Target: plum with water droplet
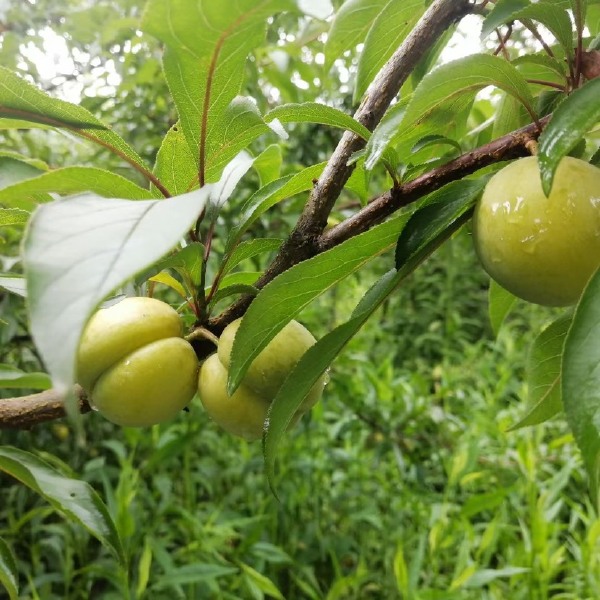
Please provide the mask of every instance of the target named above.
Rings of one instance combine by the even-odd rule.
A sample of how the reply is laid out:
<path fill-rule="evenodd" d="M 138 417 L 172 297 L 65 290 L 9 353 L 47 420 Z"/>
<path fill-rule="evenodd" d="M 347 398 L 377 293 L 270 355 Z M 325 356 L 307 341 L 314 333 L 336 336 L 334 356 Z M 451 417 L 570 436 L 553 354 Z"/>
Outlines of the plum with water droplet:
<path fill-rule="evenodd" d="M 473 219 L 473 234 L 476 251 L 485 270 L 496 282 L 516 296 L 530 302 L 550 306 L 567 306 L 576 303 L 589 279 L 600 265 L 600 169 L 582 160 L 570 157 L 563 158 L 558 167 L 550 195 L 546 197 L 543 192 L 537 158 L 533 156 L 516 160 L 496 173 L 489 181 L 476 207 Z"/>

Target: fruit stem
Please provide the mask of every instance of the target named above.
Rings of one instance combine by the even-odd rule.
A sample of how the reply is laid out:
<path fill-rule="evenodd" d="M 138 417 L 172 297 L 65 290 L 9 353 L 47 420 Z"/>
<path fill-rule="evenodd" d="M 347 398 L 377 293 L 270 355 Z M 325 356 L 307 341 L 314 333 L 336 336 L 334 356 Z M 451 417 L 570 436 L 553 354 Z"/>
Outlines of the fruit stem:
<path fill-rule="evenodd" d="M 197 339 L 205 339 L 210 341 L 216 346 L 218 346 L 218 337 L 204 327 L 199 327 L 183 338 L 187 341 L 190 342 Z"/>
<path fill-rule="evenodd" d="M 532 156 L 537 156 L 539 151 L 539 146 L 537 140 L 532 138 L 524 143 L 527 150 L 531 153 Z"/>

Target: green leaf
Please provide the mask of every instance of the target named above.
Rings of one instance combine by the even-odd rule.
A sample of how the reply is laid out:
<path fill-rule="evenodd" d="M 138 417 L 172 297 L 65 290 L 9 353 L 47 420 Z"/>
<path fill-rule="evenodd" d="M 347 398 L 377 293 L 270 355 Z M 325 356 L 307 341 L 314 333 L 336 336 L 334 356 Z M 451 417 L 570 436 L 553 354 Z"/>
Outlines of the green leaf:
<path fill-rule="evenodd" d="M 505 319 L 512 309 L 518 299 L 492 279 L 490 281 L 488 296 L 488 311 L 490 322 L 494 336 L 497 336 Z"/>
<path fill-rule="evenodd" d="M 55 127 L 98 129 L 106 129 L 106 126 L 85 109 L 77 105 L 51 97 L 7 68 L 0 66 L 0 117 L 34 122 Z"/>
<path fill-rule="evenodd" d="M 11 158 L 20 162 L 25 163 L 33 167 L 38 170 L 43 171 L 49 170 L 48 164 L 42 160 L 38 158 L 32 158 L 11 150 L 0 150 L 0 158 Z"/>
<path fill-rule="evenodd" d="M 0 67 L 0 117 L 8 117 L 24 121 L 31 121 L 54 127 L 65 128 L 82 137 L 112 150 L 128 163 L 147 169 L 146 165 L 139 155 L 118 135 L 84 108 L 49 96 L 34 86 L 4 67 Z"/>
<path fill-rule="evenodd" d="M 327 37 L 325 45 L 325 69 L 328 73 L 336 59 L 340 57 L 344 51 L 351 50 L 364 41 L 370 28 L 378 15 L 390 0 L 346 0 L 336 14 Z"/>
<path fill-rule="evenodd" d="M 406 107 L 412 97 L 408 96 L 403 98 L 398 102 L 389 108 L 380 122 L 375 129 L 365 148 L 365 170 L 372 170 L 379 160 L 382 157 L 394 138 L 397 134 L 406 112 Z"/>
<path fill-rule="evenodd" d="M 402 214 L 321 254 L 298 264 L 281 274 L 264 287 L 248 309 L 237 332 L 232 349 L 231 362 L 229 373 L 229 393 L 232 394 L 239 384 L 251 362 L 276 334 L 305 307 L 325 291 L 341 281 L 378 255 L 393 248 L 400 232 L 409 218 L 409 214 Z"/>
<path fill-rule="evenodd" d="M 529 6 L 529 0 L 498 0 L 485 18 L 482 25 L 481 36 L 482 40 L 488 37 L 497 28 L 504 24 L 509 23 L 516 19 L 515 14 Z"/>
<path fill-rule="evenodd" d="M 508 566 L 501 569 L 480 569 L 470 576 L 464 585 L 464 587 L 469 589 L 487 587 L 489 583 L 501 578 L 513 578 L 519 575 L 524 575 L 530 572 L 532 569 L 525 567 L 518 567 Z"/>
<path fill-rule="evenodd" d="M 29 162 L 22 161 L 13 157 L 3 156 L 0 159 L 0 191 L 4 188 L 10 186 L 37 176 L 45 171 L 33 165 Z"/>
<path fill-rule="evenodd" d="M 152 193 L 121 176 L 111 172 L 93 167 L 74 166 L 53 170 L 12 185 L 0 190 L 0 202 L 9 206 L 31 210 L 41 202 L 46 202 L 50 200 L 49 193 L 56 193 L 62 195 L 68 195 L 81 192 L 92 192 L 105 197 L 118 197 L 126 199 L 149 199 L 155 197 Z"/>
<path fill-rule="evenodd" d="M 179 123 L 171 127 L 162 142 L 156 158 L 154 173 L 165 187 L 173 195 L 186 193 L 198 186 L 198 178 L 197 157 L 192 153 Z"/>
<path fill-rule="evenodd" d="M 0 449 L 0 469 L 37 493 L 68 519 L 80 524 L 95 537 L 125 566 L 126 560 L 118 531 L 106 507 L 98 495 L 88 483 L 65 476 L 33 454 L 13 447 L 3 446 Z"/>
<path fill-rule="evenodd" d="M 227 273 L 240 263 L 244 261 L 264 253 L 277 251 L 284 240 L 272 238 L 256 238 L 243 242 L 237 245 L 226 260 L 222 270 L 223 274 Z"/>
<path fill-rule="evenodd" d="M 262 135 L 272 131 L 263 119 L 254 101 L 248 97 L 237 96 L 229 105 L 222 115 L 215 115 L 213 126 L 208 132 L 206 143 L 206 181 L 213 182 L 218 180 L 224 167 L 243 149 L 247 147 L 253 140 Z"/>
<path fill-rule="evenodd" d="M 133 276 L 158 260 L 177 244 L 203 209 L 212 186 L 206 186 L 200 190 L 165 200 L 148 200 L 136 201 L 100 198 L 90 193 L 40 206 L 33 215 L 24 240 L 23 253 L 29 296 L 30 331 L 57 388 L 65 392 L 70 389 L 74 379 L 75 354 L 83 327 L 92 312 L 103 299 Z"/>
<path fill-rule="evenodd" d="M 452 227 L 454 223 L 461 221 L 464 214 L 471 209 L 485 186 L 487 179 L 482 178 L 475 180 L 463 180 L 452 182 L 428 195 L 421 203 L 402 232 L 398 240 L 396 248 L 396 268 L 400 269 L 413 257 L 418 248 L 426 246 L 428 240 L 435 238 L 445 229 Z"/>
<path fill-rule="evenodd" d="M 0 585 L 2 585 L 8 594 L 9 600 L 18 600 L 18 573 L 15 559 L 8 544 L 0 537 Z"/>
<path fill-rule="evenodd" d="M 22 225 L 26 224 L 31 214 L 27 211 L 19 209 L 7 208 L 0 208 L 0 227 L 7 226 Z"/>
<path fill-rule="evenodd" d="M 575 311 L 571 327 L 566 338 L 563 352 L 562 373 L 562 397 L 564 410 L 575 439 L 581 451 L 588 475 L 594 504 L 598 502 L 598 491 L 600 480 L 600 302 L 600 274 L 598 271 L 592 278 L 584 292 Z"/>
<path fill-rule="evenodd" d="M 339 128 L 353 132 L 366 141 L 370 138 L 371 133 L 368 129 L 349 115 L 338 109 L 316 102 L 307 102 L 300 104 L 294 103 L 282 105 L 275 108 L 268 112 L 264 117 L 267 122 L 277 119 L 282 123 L 308 122 L 321 124 Z"/>
<path fill-rule="evenodd" d="M 321 175 L 326 163 L 321 163 L 306 168 L 296 175 L 283 177 L 268 184 L 253 194 L 241 208 L 239 220 L 230 230 L 225 249 L 227 253 L 236 245 L 243 234 L 261 215 L 276 204 L 299 193 L 312 189 L 315 180 Z"/>
<path fill-rule="evenodd" d="M 401 2 L 390 0 L 377 14 L 364 42 L 364 47 L 359 57 L 356 88 L 354 94 L 354 100 L 358 102 L 380 69 L 396 50 L 415 25 L 425 10 L 425 3 L 421 0 L 405 0 Z"/>
<path fill-rule="evenodd" d="M 527 368 L 527 380 L 529 392 L 528 403 L 529 407 L 524 417 L 508 431 L 512 431 L 522 427 L 540 424 L 552 418 L 562 410 L 561 386 L 561 362 L 566 337 L 572 321 L 572 313 L 569 311 L 557 319 L 539 334 L 534 341 L 529 354 Z"/>
<path fill-rule="evenodd" d="M 260 573 L 245 563 L 240 563 L 240 567 L 244 573 L 261 592 L 277 600 L 285 600 L 285 598 L 272 581 L 272 580 Z"/>
<path fill-rule="evenodd" d="M 210 179 L 218 179 L 218 166 L 225 164 L 244 147 L 230 141 L 242 134 L 242 117 L 229 137 L 228 130 L 230 123 L 223 119 L 231 103 L 239 93 L 244 79 L 247 55 L 264 41 L 267 20 L 276 13 L 295 6 L 286 0 L 222 0 L 217 3 L 207 0 L 182 0 L 175 6 L 161 0 L 148 0 L 142 20 L 142 28 L 165 44 L 163 67 L 178 113 L 182 129 L 192 153 L 209 160 L 201 166 L 205 171 L 211 166 Z M 250 116 L 254 119 L 253 136 L 258 125 L 255 112 Z M 249 104 L 245 101 L 243 110 L 250 110 Z"/>
<path fill-rule="evenodd" d="M 442 136 L 444 135 L 431 134 L 420 139 L 411 149 L 411 153 L 416 153 L 425 148 L 433 146 L 442 145 L 449 145 L 456 149 L 460 153 L 462 152 L 462 148 L 460 144 L 456 140 Z"/>
<path fill-rule="evenodd" d="M 259 291 L 257 287 L 245 284 L 235 284 L 231 285 L 220 287 L 216 293 L 212 297 L 208 305 L 209 312 L 218 302 L 234 295 L 245 295 L 256 296 Z"/>
<path fill-rule="evenodd" d="M 262 152 L 256 157 L 253 166 L 258 174 L 260 182 L 260 188 L 280 177 L 281 168 L 283 160 L 281 146 L 278 144 L 271 144 Z"/>
<path fill-rule="evenodd" d="M 0 274 L 0 288 L 7 290 L 9 292 L 22 297 L 27 297 L 26 283 L 26 279 L 22 276 L 18 276 L 11 274 Z"/>
<path fill-rule="evenodd" d="M 199 286 L 201 281 L 201 274 L 204 254 L 206 249 L 202 243 L 194 242 L 177 251 L 173 254 L 165 258 L 154 265 L 152 271 L 159 272 L 165 269 L 172 269 L 189 277 L 192 282 L 195 286 Z"/>
<path fill-rule="evenodd" d="M 475 54 L 441 65 L 423 79 L 413 94 L 410 102 L 407 107 L 402 125 L 405 129 L 417 122 L 422 121 L 437 110 L 441 109 L 457 98 L 468 94 L 470 99 L 479 91 L 488 86 L 494 86 L 517 98 L 527 109 L 530 114 L 534 115 L 534 101 L 525 79 L 512 64 L 501 58 L 485 54 Z"/>
<path fill-rule="evenodd" d="M 151 589 L 158 590 L 175 586 L 186 585 L 214 580 L 221 577 L 238 573 L 238 569 L 234 567 L 208 563 L 194 562 L 194 564 L 185 565 L 185 566 L 169 570 L 160 577 Z"/>
<path fill-rule="evenodd" d="M 44 390 L 52 388 L 52 383 L 50 377 L 45 373 L 29 373 L 10 365 L 0 363 L 0 388 L 25 389 L 33 389 Z"/>
<path fill-rule="evenodd" d="M 548 124 L 539 138 L 539 152 L 538 157 L 544 193 L 549 196 L 555 172 L 562 158 L 569 153 L 585 134 L 593 128 L 600 119 L 600 104 L 597 100 L 600 96 L 600 77 L 588 82 L 565 99 L 554 112 Z"/>

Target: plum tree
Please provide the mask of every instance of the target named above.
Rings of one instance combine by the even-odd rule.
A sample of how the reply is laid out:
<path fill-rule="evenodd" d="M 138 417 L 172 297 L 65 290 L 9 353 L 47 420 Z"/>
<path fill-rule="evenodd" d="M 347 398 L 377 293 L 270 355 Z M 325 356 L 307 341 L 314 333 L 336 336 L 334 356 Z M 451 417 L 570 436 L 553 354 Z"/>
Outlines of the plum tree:
<path fill-rule="evenodd" d="M 219 339 L 218 352 L 210 356 L 201 366 L 198 383 L 200 399 L 210 417 L 227 431 L 248 440 L 253 440 L 261 437 L 269 406 L 286 378 L 308 348 L 314 344 L 316 340 L 306 328 L 296 321 L 292 321 L 285 326 L 258 355 L 250 366 L 241 384 L 232 396 L 227 393 L 227 381 L 234 338 L 242 319 L 238 319 L 227 326 Z M 320 399 L 327 378 L 323 375 L 313 386 L 292 420 L 292 426 Z"/>
<path fill-rule="evenodd" d="M 77 366 L 78 380 L 90 397 L 90 403 L 109 420 L 123 426 L 148 426 L 171 419 L 190 402 L 195 393 L 198 361 L 192 346 L 182 338 L 182 324 L 178 313 L 165 303 L 155 299 L 143 297 L 127 298 L 107 309 L 101 309 L 92 316 L 82 336 L 79 347 Z"/>
<path fill-rule="evenodd" d="M 539 168 L 537 158 L 532 156 L 518 160 L 503 168 L 490 179 L 476 208 L 473 221 L 473 232 L 476 251 L 484 268 L 493 279 L 516 296 L 530 302 L 552 306 L 567 306 L 577 302 L 587 282 L 600 264 L 600 169 L 580 159 L 565 156 L 558 166 L 550 195 L 546 198 L 542 190 Z"/>

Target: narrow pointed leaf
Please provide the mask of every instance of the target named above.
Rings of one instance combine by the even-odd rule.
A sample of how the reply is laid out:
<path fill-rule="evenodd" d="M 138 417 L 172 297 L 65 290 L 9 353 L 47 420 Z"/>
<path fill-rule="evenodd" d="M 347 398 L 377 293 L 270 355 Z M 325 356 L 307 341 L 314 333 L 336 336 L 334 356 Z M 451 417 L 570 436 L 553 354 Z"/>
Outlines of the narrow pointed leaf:
<path fill-rule="evenodd" d="M 296 265 L 280 275 L 263 288 L 246 313 L 236 335 L 232 350 L 231 363 L 229 374 L 229 388 L 231 394 L 236 389 L 252 361 L 276 334 L 305 307 L 321 294 L 360 268 L 376 256 L 393 248 L 398 237 L 409 217 L 408 213 L 396 217 L 323 253 Z"/>
<path fill-rule="evenodd" d="M 232 251 L 223 268 L 223 274 L 228 273 L 236 266 L 243 261 L 254 257 L 264 253 L 277 251 L 284 240 L 272 238 L 256 238 L 241 243 Z"/>
<path fill-rule="evenodd" d="M 65 476 L 33 454 L 12 447 L 2 446 L 0 450 L 0 469 L 37 493 L 67 518 L 80 524 L 114 554 L 123 566 L 127 563 L 119 535 L 107 508 L 91 486 L 85 482 Z"/>
<path fill-rule="evenodd" d="M 74 361 L 79 338 L 86 321 L 96 306 L 108 295 L 132 277 L 158 260 L 177 244 L 203 209 L 212 187 L 208 186 L 190 193 L 165 200 L 149 200 L 135 201 L 99 198 L 91 193 L 40 206 L 32 217 L 24 242 L 24 258 L 29 296 L 29 311 L 32 335 L 56 386 L 62 390 L 69 390 L 74 380 Z"/>
<path fill-rule="evenodd" d="M 338 58 L 347 50 L 352 50 L 360 43 L 364 42 L 368 32 L 376 18 L 390 0 L 346 0 L 336 14 L 327 37 L 325 45 L 325 70 L 329 71 L 334 62 Z"/>
<path fill-rule="evenodd" d="M 23 161 L 14 157 L 4 156 L 0 156 L 0 191 L 7 187 L 40 175 L 46 171 L 29 162 Z"/>
<path fill-rule="evenodd" d="M 327 163 L 320 163 L 304 169 L 295 175 L 281 178 L 270 183 L 253 194 L 240 210 L 239 222 L 230 230 L 226 246 L 226 251 L 230 251 L 237 243 L 245 231 L 265 212 L 276 204 L 299 193 L 312 189 L 314 182 L 320 175 Z"/>
<path fill-rule="evenodd" d="M 562 398 L 565 413 L 575 439 L 581 451 L 588 475 L 593 499 L 597 504 L 600 479 L 600 301 L 600 273 L 596 273 L 585 290 L 575 311 L 572 324 L 566 338 L 563 354 L 562 373 Z"/>
<path fill-rule="evenodd" d="M 600 119 L 600 77 L 590 81 L 574 92 L 562 102 L 554 112 L 552 117 L 539 139 L 539 151 L 538 158 L 541 174 L 543 188 L 546 195 L 550 193 L 556 169 L 562 158 L 568 154 L 588 131 L 592 129 Z"/>
<path fill-rule="evenodd" d="M 18 600 L 18 573 L 15 559 L 9 546 L 1 537 L 0 539 L 0 587 L 3 587 L 8 595 L 9 600 Z"/>
<path fill-rule="evenodd" d="M 262 187 L 279 178 L 280 176 L 283 159 L 281 147 L 279 144 L 272 144 L 265 149 L 255 160 L 253 166 L 259 176 L 260 182 L 260 186 Z"/>
<path fill-rule="evenodd" d="M 340 110 L 320 103 L 312 102 L 307 102 L 300 104 L 293 103 L 279 106 L 268 112 L 264 117 L 267 122 L 277 118 L 281 123 L 308 122 L 332 126 L 354 132 L 365 141 L 369 139 L 371 132 L 364 126 L 349 115 Z"/>
<path fill-rule="evenodd" d="M 69 195 L 81 192 L 92 192 L 105 197 L 117 197 L 127 199 L 150 199 L 154 197 L 152 193 L 121 176 L 102 169 L 91 167 L 74 166 L 61 168 L 50 171 L 0 190 L 0 203 L 13 207 L 31 210 L 41 202 L 47 202 L 50 198 L 48 193 L 54 193 L 62 195 Z"/>
<path fill-rule="evenodd" d="M 172 126 L 164 138 L 158 151 L 154 168 L 154 174 L 159 178 L 161 182 L 172 195 L 182 194 L 190 191 L 198 186 L 198 178 L 197 157 L 191 151 L 180 124 L 178 123 Z"/>
<path fill-rule="evenodd" d="M 9 292 L 22 297 L 27 297 L 26 283 L 26 279 L 22 276 L 7 274 L 0 274 L 0 288 L 9 291 Z"/>
<path fill-rule="evenodd" d="M 356 86 L 354 96 L 355 102 L 363 95 L 374 78 L 381 68 L 397 49 L 425 11 L 425 3 L 421 0 L 404 0 L 400 3 L 396 0 L 390 0 L 379 12 L 375 18 L 365 40 L 363 49 L 359 58 Z"/>
<path fill-rule="evenodd" d="M 522 427 L 540 424 L 550 419 L 562 411 L 561 385 L 561 366 L 564 343 L 572 321 L 572 313 L 569 311 L 560 317 L 540 333 L 534 341 L 529 354 L 527 368 L 527 380 L 529 392 L 528 403 L 529 407 L 524 417 L 509 430 L 511 431 Z"/>

